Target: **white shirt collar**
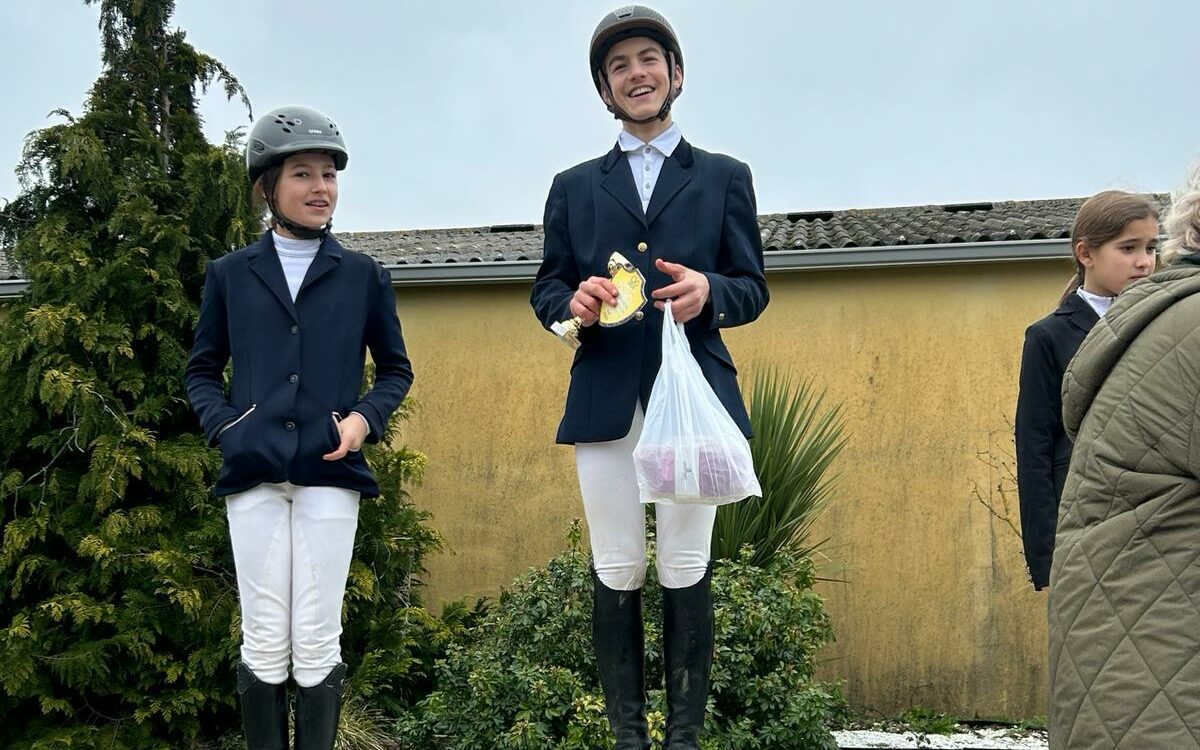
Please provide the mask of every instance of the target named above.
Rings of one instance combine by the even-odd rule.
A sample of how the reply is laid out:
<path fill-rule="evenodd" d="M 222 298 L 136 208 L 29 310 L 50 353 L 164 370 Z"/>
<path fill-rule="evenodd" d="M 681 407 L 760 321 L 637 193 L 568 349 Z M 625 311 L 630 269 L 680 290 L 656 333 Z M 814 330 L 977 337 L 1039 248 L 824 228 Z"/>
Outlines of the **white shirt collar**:
<path fill-rule="evenodd" d="M 622 128 L 618 136 L 618 143 L 622 151 L 626 153 L 633 152 L 648 146 L 658 151 L 666 157 L 670 157 L 682 138 L 681 131 L 676 123 L 672 123 L 668 128 L 647 144 Z"/>
<path fill-rule="evenodd" d="M 1112 305 L 1116 298 L 1114 297 L 1097 295 L 1087 291 L 1081 286 L 1076 289 L 1077 295 L 1084 300 L 1091 306 L 1098 316 L 1103 317 Z"/>

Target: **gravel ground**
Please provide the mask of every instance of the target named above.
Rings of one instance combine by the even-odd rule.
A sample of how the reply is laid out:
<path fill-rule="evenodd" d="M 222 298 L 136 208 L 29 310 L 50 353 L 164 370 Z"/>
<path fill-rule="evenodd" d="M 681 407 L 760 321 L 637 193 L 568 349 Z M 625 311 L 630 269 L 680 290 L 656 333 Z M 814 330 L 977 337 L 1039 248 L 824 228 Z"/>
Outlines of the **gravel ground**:
<path fill-rule="evenodd" d="M 1046 750 L 1047 744 L 1045 733 L 1040 731 L 1024 732 L 1015 738 L 1011 730 L 1000 728 L 986 728 L 947 735 L 918 735 L 911 732 L 888 732 L 868 730 L 833 731 L 840 748 L 851 750 L 864 750 L 868 748 L 917 749 L 944 750 Z"/>

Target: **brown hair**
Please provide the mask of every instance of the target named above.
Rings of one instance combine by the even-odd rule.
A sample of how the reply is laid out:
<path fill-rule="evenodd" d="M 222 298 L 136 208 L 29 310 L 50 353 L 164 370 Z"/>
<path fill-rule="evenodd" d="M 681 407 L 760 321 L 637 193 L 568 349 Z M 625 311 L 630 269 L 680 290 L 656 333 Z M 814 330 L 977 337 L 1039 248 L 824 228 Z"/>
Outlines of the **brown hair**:
<path fill-rule="evenodd" d="M 282 160 L 264 170 L 255 184 L 254 197 L 259 206 L 259 210 L 267 227 L 272 229 L 276 228 L 276 219 L 271 208 L 274 202 L 274 196 L 279 177 L 282 171 Z"/>
<path fill-rule="evenodd" d="M 1151 201 L 1142 195 L 1114 190 L 1099 192 L 1085 201 L 1081 206 L 1075 218 L 1071 232 L 1071 251 L 1075 272 L 1059 300 L 1060 305 L 1081 286 L 1084 280 L 1085 268 L 1079 260 L 1076 250 L 1077 244 L 1082 243 L 1091 248 L 1096 248 L 1118 237 L 1130 222 L 1148 218 L 1158 219 L 1158 213 Z"/>

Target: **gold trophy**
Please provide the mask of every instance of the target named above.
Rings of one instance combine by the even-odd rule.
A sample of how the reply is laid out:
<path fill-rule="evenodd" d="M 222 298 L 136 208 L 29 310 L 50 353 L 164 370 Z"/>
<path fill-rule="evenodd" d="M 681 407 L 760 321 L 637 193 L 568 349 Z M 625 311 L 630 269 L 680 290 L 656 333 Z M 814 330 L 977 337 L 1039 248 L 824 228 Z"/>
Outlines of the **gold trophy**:
<path fill-rule="evenodd" d="M 617 300 L 615 305 L 602 304 L 598 323 L 603 327 L 616 327 L 635 317 L 647 301 L 645 290 L 646 279 L 637 268 L 618 252 L 614 251 L 610 257 L 607 268 L 610 278 L 617 289 Z M 582 326 L 582 318 L 575 316 L 568 320 L 553 323 L 550 328 L 561 340 L 573 349 L 579 349 L 580 343 L 578 336 Z"/>

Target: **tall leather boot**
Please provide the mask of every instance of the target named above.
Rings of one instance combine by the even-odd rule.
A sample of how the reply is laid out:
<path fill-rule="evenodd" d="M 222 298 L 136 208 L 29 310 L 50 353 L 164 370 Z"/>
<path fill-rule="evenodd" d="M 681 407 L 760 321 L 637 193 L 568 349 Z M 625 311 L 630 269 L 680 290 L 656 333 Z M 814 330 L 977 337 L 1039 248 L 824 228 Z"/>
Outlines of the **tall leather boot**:
<path fill-rule="evenodd" d="M 627 591 L 610 589 L 604 585 L 593 570 L 594 596 L 592 624 L 595 653 L 610 726 L 616 740 L 614 750 L 647 750 L 651 747 L 645 711 L 644 658 L 644 641 L 641 605 L 641 589 Z"/>
<path fill-rule="evenodd" d="M 322 682 L 315 686 L 305 688 L 297 686 L 294 723 L 295 741 L 295 750 L 333 750 L 340 718 L 342 689 L 348 666 L 343 663 L 335 666 Z"/>
<path fill-rule="evenodd" d="M 288 709 L 286 683 L 272 684 L 261 681 L 249 668 L 239 662 L 237 666 L 237 687 L 241 706 L 243 730 L 248 750 L 288 750 L 288 734 L 287 717 Z"/>
<path fill-rule="evenodd" d="M 692 586 L 677 589 L 663 588 L 664 638 L 664 665 L 667 705 L 665 749 L 670 750 L 699 750 L 699 737 L 705 717 L 714 643 L 713 609 L 710 584 L 712 569 L 710 565 L 703 578 Z"/>

